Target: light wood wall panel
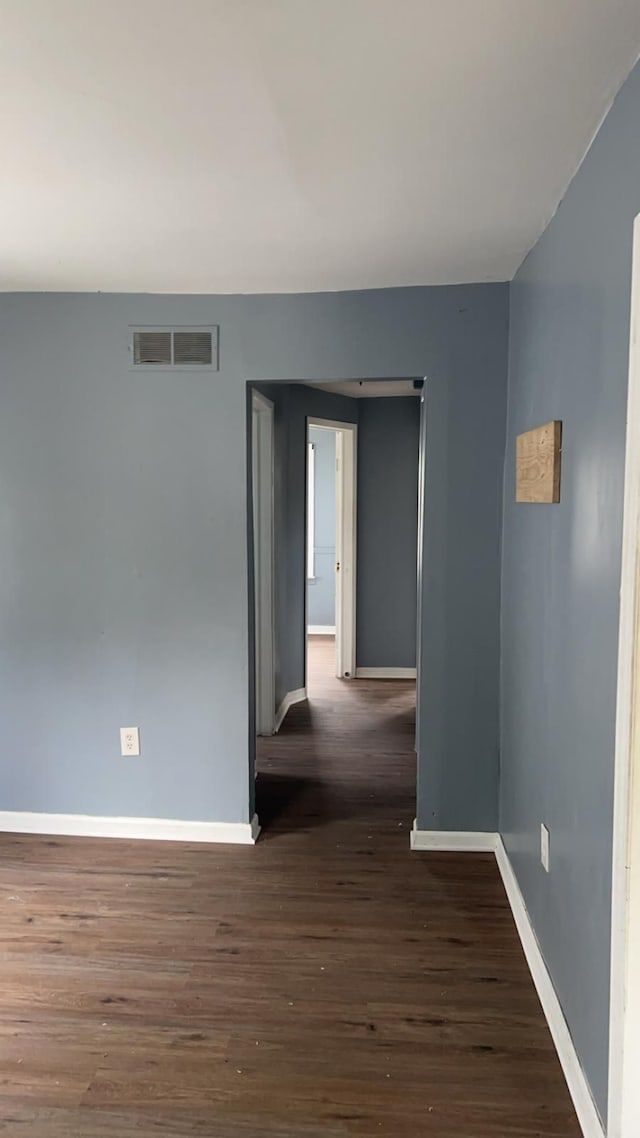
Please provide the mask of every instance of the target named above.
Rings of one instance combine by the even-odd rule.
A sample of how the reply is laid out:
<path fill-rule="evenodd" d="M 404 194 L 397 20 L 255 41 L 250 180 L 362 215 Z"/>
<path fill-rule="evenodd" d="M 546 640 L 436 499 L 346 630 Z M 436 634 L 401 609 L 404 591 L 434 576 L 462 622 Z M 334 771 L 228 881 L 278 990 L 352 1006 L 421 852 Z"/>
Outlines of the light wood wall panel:
<path fill-rule="evenodd" d="M 560 480 L 562 425 L 561 421 L 555 420 L 517 436 L 516 443 L 516 501 L 528 503 L 558 503 L 560 499 Z"/>

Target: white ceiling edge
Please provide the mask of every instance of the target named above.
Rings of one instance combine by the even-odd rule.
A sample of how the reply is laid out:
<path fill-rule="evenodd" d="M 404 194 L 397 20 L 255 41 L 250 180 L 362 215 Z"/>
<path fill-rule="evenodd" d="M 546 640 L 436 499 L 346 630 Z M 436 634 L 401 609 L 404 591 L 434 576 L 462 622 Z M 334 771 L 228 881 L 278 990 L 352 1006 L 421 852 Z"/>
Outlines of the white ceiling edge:
<path fill-rule="evenodd" d="M 617 82 L 611 85 L 611 89 L 603 100 L 603 104 L 587 145 L 576 161 L 576 165 L 564 191 L 561 195 L 518 265 L 512 274 L 505 283 L 513 281 L 529 256 L 553 221 L 592 148 L 618 96 L 635 67 L 640 61 L 640 52 L 639 50 L 628 72 Z"/>
<path fill-rule="evenodd" d="M 50 295 L 71 296 L 121 296 L 178 297 L 239 297 L 244 298 L 259 297 L 336 295 L 358 293 L 398 291 L 411 289 L 475 287 L 479 285 L 511 284 L 537 240 L 509 276 L 485 276 L 480 279 L 459 278 L 430 280 L 396 281 L 385 284 L 360 285 L 353 283 L 346 285 L 307 287 L 303 285 L 287 287 L 278 286 L 272 289 L 265 285 L 256 289 L 197 286 L 151 288 L 146 285 L 115 285 L 111 287 L 75 287 L 50 281 L 32 286 L 28 284 L 0 284 L 0 296 Z"/>

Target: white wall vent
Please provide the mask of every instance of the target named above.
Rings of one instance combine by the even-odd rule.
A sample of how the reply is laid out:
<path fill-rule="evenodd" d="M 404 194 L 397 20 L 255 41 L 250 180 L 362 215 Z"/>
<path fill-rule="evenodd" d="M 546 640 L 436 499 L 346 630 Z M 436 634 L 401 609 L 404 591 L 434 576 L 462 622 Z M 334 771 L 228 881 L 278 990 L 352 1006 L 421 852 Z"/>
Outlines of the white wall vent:
<path fill-rule="evenodd" d="M 131 349 L 134 367 L 164 367 L 180 369 L 203 368 L 214 370 L 218 369 L 218 326 L 168 329 L 162 328 L 142 328 L 133 330 Z"/>

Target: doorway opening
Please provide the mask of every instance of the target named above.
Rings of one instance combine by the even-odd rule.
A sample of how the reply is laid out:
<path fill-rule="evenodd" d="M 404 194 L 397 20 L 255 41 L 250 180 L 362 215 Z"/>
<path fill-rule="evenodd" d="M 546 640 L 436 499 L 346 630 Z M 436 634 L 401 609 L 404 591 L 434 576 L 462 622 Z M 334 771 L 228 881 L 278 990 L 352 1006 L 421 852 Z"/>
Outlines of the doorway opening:
<path fill-rule="evenodd" d="M 250 663 L 252 716 L 250 787 L 263 830 L 330 824 L 337 818 L 359 816 L 365 809 L 385 812 L 394 801 L 399 834 L 415 814 L 415 738 L 417 622 L 417 553 L 421 546 L 418 507 L 421 400 L 415 381 L 347 381 L 332 385 L 269 381 L 250 386 L 250 476 L 251 604 L 255 618 L 255 646 Z M 320 516 L 316 495 L 326 471 L 334 477 L 323 491 L 333 505 L 328 520 Z M 309 633 L 314 641 L 314 659 L 308 659 Z M 316 604 L 324 590 L 324 610 Z"/>
<path fill-rule="evenodd" d="M 306 582 L 306 660 L 307 694 L 313 686 L 315 680 L 326 668 L 327 674 L 343 679 L 353 678 L 356 668 L 356 528 L 357 492 L 357 424 L 307 417 Z"/>

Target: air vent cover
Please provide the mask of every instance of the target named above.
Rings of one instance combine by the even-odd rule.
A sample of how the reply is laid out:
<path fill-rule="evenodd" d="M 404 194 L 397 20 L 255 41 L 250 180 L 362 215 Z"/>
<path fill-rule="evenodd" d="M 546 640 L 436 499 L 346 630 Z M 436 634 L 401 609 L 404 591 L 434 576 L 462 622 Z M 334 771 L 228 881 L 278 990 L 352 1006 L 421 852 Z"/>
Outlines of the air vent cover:
<path fill-rule="evenodd" d="M 175 331 L 173 337 L 174 365 L 183 364 L 212 366 L 212 335 L 210 331 Z"/>
<path fill-rule="evenodd" d="M 134 332 L 134 364 L 139 365 L 172 365 L 172 336 L 171 332 L 147 331 Z"/>
<path fill-rule="evenodd" d="M 215 370 L 218 366 L 218 326 L 196 328 L 166 329 L 158 328 L 138 329 L 133 331 L 132 353 L 134 366 L 159 367 L 168 367 L 187 369 L 202 367 Z"/>

